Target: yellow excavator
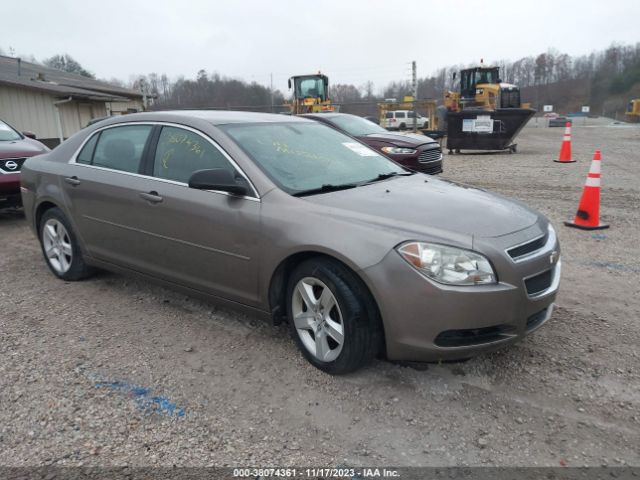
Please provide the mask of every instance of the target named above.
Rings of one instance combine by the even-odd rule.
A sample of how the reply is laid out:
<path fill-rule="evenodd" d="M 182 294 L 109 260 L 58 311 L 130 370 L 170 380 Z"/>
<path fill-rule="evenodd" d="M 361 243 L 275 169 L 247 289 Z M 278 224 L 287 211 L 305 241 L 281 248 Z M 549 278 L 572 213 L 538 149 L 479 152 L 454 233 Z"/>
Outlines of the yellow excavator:
<path fill-rule="evenodd" d="M 629 104 L 628 104 L 626 112 L 625 111 L 627 117 L 630 122 L 640 122 L 640 98 L 638 99 L 634 99 L 630 100 Z"/>
<path fill-rule="evenodd" d="M 329 96 L 329 80 L 327 76 L 320 73 L 316 74 L 293 76 L 288 81 L 288 86 L 290 90 L 293 88 L 293 101 L 288 105 L 293 115 L 308 113 L 328 112 L 335 111 L 335 107 L 331 103 Z"/>

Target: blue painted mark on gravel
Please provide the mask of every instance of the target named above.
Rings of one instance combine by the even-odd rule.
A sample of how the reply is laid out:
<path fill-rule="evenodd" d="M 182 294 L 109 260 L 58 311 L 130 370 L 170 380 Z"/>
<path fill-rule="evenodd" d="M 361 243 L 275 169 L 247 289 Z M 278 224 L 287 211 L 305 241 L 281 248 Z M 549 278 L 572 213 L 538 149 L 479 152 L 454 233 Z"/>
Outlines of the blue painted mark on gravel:
<path fill-rule="evenodd" d="M 115 381 L 113 382 L 97 382 L 95 385 L 96 388 L 106 388 L 113 391 L 118 391 L 133 397 L 138 407 L 142 410 L 149 414 L 156 413 L 169 416 L 185 417 L 185 409 L 180 408 L 166 397 L 154 395 L 152 393 L 152 389 L 131 384 L 124 382 Z"/>
<path fill-rule="evenodd" d="M 608 238 L 607 235 L 603 234 L 592 234 L 592 238 L 599 241 L 601 240 L 605 240 Z"/>

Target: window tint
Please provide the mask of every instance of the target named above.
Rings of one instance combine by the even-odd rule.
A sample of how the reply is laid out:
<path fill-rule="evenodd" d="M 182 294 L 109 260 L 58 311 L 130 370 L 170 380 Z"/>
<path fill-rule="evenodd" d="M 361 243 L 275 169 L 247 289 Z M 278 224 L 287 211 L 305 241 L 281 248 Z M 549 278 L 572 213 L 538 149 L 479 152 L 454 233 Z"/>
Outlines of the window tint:
<path fill-rule="evenodd" d="M 154 176 L 161 178 L 187 183 L 192 174 L 196 171 L 206 169 L 225 168 L 235 174 L 235 169 L 220 151 L 200 135 L 183 129 L 172 127 L 163 127 L 158 143 L 154 163 Z"/>
<path fill-rule="evenodd" d="M 99 138 L 96 146 L 92 164 L 94 165 L 128 172 L 137 173 L 147 139 L 148 139 L 152 127 L 144 125 L 133 125 L 110 128 L 102 131 Z"/>
<path fill-rule="evenodd" d="M 405 112 L 396 112 L 396 118 L 405 118 Z"/>
<path fill-rule="evenodd" d="M 393 118 L 394 116 L 393 112 L 388 112 L 385 114 L 385 118 Z"/>
<path fill-rule="evenodd" d="M 95 134 L 85 145 L 76 159 L 76 163 L 91 164 L 92 159 L 96 144 L 100 134 Z"/>

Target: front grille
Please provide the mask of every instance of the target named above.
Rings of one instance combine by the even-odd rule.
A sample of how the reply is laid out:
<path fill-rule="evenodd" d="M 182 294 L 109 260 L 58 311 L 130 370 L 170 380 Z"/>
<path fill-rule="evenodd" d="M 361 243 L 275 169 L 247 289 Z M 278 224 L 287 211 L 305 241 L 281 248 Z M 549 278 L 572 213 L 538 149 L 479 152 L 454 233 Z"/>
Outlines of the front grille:
<path fill-rule="evenodd" d="M 441 162 L 434 162 L 436 163 L 426 164 L 421 164 L 416 167 L 415 170 L 420 172 L 423 173 L 432 175 L 440 173 L 443 171 Z"/>
<path fill-rule="evenodd" d="M 547 234 L 532 241 L 516 247 L 512 248 L 507 251 L 510 257 L 515 260 L 528 255 L 542 248 L 546 243 L 548 239 L 548 234 Z"/>
<path fill-rule="evenodd" d="M 442 332 L 435 338 L 435 345 L 442 347 L 460 347 L 485 344 L 505 339 L 511 337 L 514 332 L 514 328 L 506 325 L 498 325 L 494 326 L 471 329 L 450 330 Z"/>
<path fill-rule="evenodd" d="M 420 163 L 424 163 L 435 162 L 440 161 L 442 157 L 442 152 L 440 148 L 436 147 L 437 148 L 432 148 L 424 151 L 419 154 L 418 160 Z"/>
<path fill-rule="evenodd" d="M 552 269 L 546 271 L 535 276 L 529 278 L 525 280 L 525 285 L 528 296 L 535 296 L 543 292 L 548 289 L 551 285 L 552 281 L 553 273 Z"/>
<path fill-rule="evenodd" d="M 6 159 L 0 159 L 0 173 L 15 173 L 19 172 L 26 158 L 8 158 Z"/>

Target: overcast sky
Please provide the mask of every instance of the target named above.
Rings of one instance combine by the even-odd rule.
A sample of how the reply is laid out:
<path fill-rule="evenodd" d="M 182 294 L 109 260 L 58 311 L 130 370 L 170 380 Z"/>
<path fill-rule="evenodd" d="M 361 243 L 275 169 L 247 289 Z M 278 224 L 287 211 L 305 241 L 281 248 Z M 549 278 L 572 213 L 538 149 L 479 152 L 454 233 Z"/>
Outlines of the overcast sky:
<path fill-rule="evenodd" d="M 410 78 L 410 61 L 417 60 L 418 76 L 425 76 L 444 66 L 478 61 L 483 57 L 488 62 L 537 54 L 551 48 L 574 55 L 605 48 L 613 42 L 634 44 L 640 40 L 640 0 L 549 0 L 528 1 L 508 0 L 387 1 L 369 0 L 175 0 L 93 2 L 89 0 L 32 0 L 27 4 L 6 1 L 2 7 L 2 26 L 0 30 L 0 48 L 9 53 L 10 46 L 18 55 L 32 54 L 39 60 L 61 53 L 68 53 L 99 78 L 118 78 L 127 81 L 135 74 L 155 72 L 191 78 L 201 69 L 268 85 L 272 73 L 275 88 L 286 91 L 286 79 L 292 75 L 321 71 L 329 76 L 332 83 L 352 83 L 358 86 L 371 79 L 378 90 L 391 80 Z"/>

